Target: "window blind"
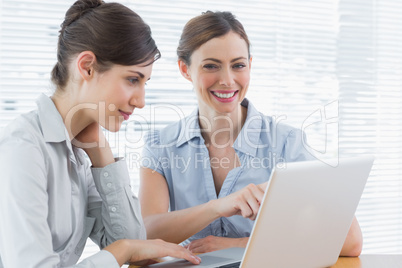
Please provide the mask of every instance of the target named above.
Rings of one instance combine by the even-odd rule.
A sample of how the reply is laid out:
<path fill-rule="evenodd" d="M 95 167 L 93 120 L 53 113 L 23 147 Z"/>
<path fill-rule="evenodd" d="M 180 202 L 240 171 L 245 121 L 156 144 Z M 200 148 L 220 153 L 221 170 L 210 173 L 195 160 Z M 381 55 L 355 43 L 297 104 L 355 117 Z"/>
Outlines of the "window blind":
<path fill-rule="evenodd" d="M 143 136 L 150 128 L 160 128 L 189 114 L 197 105 L 191 84 L 180 75 L 176 62 L 176 49 L 183 25 L 191 18 L 207 10 L 223 10 L 232 11 L 244 25 L 252 45 L 251 52 L 253 57 L 250 88 L 247 96 L 260 111 L 281 121 L 303 129 L 307 134 L 310 148 L 321 158 L 340 156 L 344 157 L 365 153 L 376 155 L 376 160 L 357 212 L 364 236 L 363 253 L 402 253 L 402 140 L 400 133 L 402 129 L 402 13 L 402 2 L 395 0 L 368 1 L 364 0 L 309 0 L 305 1 L 289 0 L 246 1 L 224 0 L 218 2 L 206 0 L 202 1 L 123 0 L 118 1 L 132 8 L 151 26 L 155 40 L 162 53 L 162 58 L 155 63 L 152 76 L 146 90 L 146 108 L 137 111 L 118 133 L 106 133 L 115 155 L 126 156 L 132 180 L 133 191 L 138 192 L 138 170 Z M 51 94 L 50 72 L 56 60 L 56 46 L 58 31 L 66 10 L 75 1 L 25 0 L 0 0 L 0 130 L 18 115 L 35 108 L 34 101 L 40 92 Z"/>
<path fill-rule="evenodd" d="M 360 153 L 367 153 L 376 155 L 376 161 L 359 206 L 357 213 L 364 234 L 365 242 L 364 246 L 365 252 L 401 252 L 402 237 L 401 232 L 402 205 L 401 152 L 401 140 L 400 136 L 402 123 L 401 117 L 402 71 L 402 19 L 400 15 L 402 10 L 402 2 L 389 0 L 381 1 L 370 1 L 354 0 L 352 1 L 340 1 L 339 5 L 340 21 L 338 44 L 338 70 L 341 110 L 340 129 L 340 152 L 346 155 Z"/>

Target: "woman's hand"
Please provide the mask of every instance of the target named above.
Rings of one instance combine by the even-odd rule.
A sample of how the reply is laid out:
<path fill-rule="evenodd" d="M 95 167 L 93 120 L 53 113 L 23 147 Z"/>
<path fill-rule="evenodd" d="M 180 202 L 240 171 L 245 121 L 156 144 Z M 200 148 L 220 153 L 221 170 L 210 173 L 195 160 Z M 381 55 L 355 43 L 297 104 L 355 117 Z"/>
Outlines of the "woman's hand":
<path fill-rule="evenodd" d="M 240 215 L 251 220 L 255 220 L 257 216 L 259 208 L 263 198 L 265 190 L 267 186 L 267 182 L 258 185 L 252 184 L 248 185 L 242 189 L 223 198 L 217 199 L 215 204 L 217 212 L 220 217 L 229 217 L 235 215 Z"/>
<path fill-rule="evenodd" d="M 92 163 L 93 167 L 103 167 L 114 162 L 113 154 L 100 126 L 98 123 L 95 122 L 89 125 L 74 137 L 72 144 L 79 148 L 82 148 L 88 155 Z"/>
<path fill-rule="evenodd" d="M 159 239 L 153 240 L 135 240 L 123 239 L 115 242 L 103 249 L 112 253 L 115 257 L 120 266 L 128 262 L 137 265 L 144 265 L 150 263 L 152 263 L 152 259 L 160 258 L 168 256 L 187 260 L 194 264 L 199 264 L 201 261 L 201 259 L 183 247 L 176 244 L 170 243 L 164 241 Z"/>
<path fill-rule="evenodd" d="M 201 239 L 195 240 L 194 240 L 184 247 L 195 253 L 204 253 L 232 247 L 246 247 L 248 241 L 248 237 L 240 238 L 232 238 L 212 236 L 212 235 Z"/>
<path fill-rule="evenodd" d="M 84 150 L 90 148 L 98 147 L 102 144 L 99 143 L 105 143 L 106 141 L 105 136 L 104 136 L 100 126 L 98 123 L 94 122 L 88 126 L 75 136 L 72 142 L 76 147 L 84 149 Z"/>

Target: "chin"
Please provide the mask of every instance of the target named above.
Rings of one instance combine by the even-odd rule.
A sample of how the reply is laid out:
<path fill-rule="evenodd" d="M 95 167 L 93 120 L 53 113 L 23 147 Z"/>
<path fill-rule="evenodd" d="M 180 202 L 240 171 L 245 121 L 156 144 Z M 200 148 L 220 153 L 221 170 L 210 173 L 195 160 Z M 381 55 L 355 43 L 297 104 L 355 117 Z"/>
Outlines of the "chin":
<path fill-rule="evenodd" d="M 215 105 L 214 109 L 217 113 L 224 114 L 229 114 L 234 112 L 239 108 L 239 104 L 237 101 L 236 103 L 232 102 L 234 103 L 224 105 L 216 106 Z"/>
<path fill-rule="evenodd" d="M 121 128 L 121 122 L 120 124 L 112 125 L 107 126 L 109 127 L 104 127 L 105 129 L 109 131 L 114 133 L 119 131 Z"/>
<path fill-rule="evenodd" d="M 114 133 L 119 131 L 121 129 L 121 125 L 117 125 L 119 126 L 116 126 L 112 129 L 108 130 L 111 132 L 115 132 Z"/>

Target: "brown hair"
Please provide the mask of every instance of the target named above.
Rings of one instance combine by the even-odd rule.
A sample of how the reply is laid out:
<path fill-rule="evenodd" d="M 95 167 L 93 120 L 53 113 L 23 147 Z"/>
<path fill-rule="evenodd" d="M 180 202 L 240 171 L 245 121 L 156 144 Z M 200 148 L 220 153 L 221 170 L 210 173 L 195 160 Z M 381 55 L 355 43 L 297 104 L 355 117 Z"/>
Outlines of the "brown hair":
<path fill-rule="evenodd" d="M 178 58 L 188 65 L 192 64 L 190 60 L 192 53 L 202 45 L 213 38 L 222 36 L 232 31 L 238 34 L 247 44 L 249 56 L 250 58 L 250 43 L 247 35 L 242 25 L 231 12 L 219 12 L 206 11 L 200 15 L 191 19 L 184 27 L 177 50 Z"/>
<path fill-rule="evenodd" d="M 69 77 L 68 66 L 73 56 L 85 51 L 92 51 L 95 55 L 97 60 L 95 67 L 97 71 L 102 72 L 107 71 L 113 63 L 127 66 L 140 64 L 151 60 L 153 62 L 160 57 L 160 53 L 151 35 L 150 27 L 135 12 L 121 4 L 117 3 L 106 3 L 100 0 L 78 0 L 66 12 L 64 21 L 59 32 L 57 52 L 57 63 L 54 67 L 51 74 L 53 83 L 60 89 L 66 86 Z"/>

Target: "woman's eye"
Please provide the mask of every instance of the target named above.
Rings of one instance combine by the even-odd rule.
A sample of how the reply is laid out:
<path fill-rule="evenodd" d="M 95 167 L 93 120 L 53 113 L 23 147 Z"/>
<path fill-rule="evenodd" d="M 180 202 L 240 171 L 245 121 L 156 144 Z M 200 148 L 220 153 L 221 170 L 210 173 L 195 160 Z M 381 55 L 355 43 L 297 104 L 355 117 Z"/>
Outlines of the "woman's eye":
<path fill-rule="evenodd" d="M 215 66 L 217 65 L 211 64 L 207 64 L 202 67 L 208 70 L 213 70 L 219 67 Z"/>
<path fill-rule="evenodd" d="M 239 64 L 235 64 L 233 67 L 233 68 L 238 69 L 245 68 L 246 66 L 246 65 L 242 63 L 237 63 Z"/>
<path fill-rule="evenodd" d="M 138 78 L 128 78 L 128 80 L 131 84 L 135 84 L 139 81 Z"/>

